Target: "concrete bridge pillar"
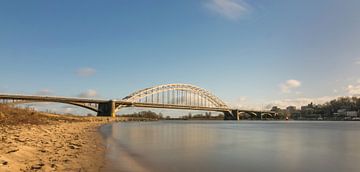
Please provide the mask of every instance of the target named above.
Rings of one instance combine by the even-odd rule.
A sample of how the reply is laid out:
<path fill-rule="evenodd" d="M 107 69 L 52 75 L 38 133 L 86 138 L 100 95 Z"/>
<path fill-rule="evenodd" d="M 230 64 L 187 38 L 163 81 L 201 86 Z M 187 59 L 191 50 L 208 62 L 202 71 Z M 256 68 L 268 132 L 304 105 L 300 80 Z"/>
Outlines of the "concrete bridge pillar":
<path fill-rule="evenodd" d="M 224 120 L 239 120 L 239 114 L 237 110 L 230 110 L 232 111 L 228 111 L 224 112 Z"/>
<path fill-rule="evenodd" d="M 97 116 L 106 116 L 115 117 L 115 109 L 116 109 L 115 105 L 115 101 L 111 100 L 105 103 L 99 103 L 98 109 L 98 113 Z"/>

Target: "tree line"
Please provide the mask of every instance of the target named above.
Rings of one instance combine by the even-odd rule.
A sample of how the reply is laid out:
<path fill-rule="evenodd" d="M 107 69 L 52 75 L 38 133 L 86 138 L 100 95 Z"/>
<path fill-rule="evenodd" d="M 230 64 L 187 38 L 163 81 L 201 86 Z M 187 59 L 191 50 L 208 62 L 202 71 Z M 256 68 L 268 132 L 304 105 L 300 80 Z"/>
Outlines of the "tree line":
<path fill-rule="evenodd" d="M 212 116 L 211 112 L 205 112 L 205 114 L 197 114 L 193 115 L 190 113 L 187 115 L 181 116 L 177 118 L 172 118 L 169 116 L 165 116 L 161 113 L 158 114 L 154 112 L 150 111 L 140 111 L 142 112 L 131 113 L 133 114 L 128 114 L 120 115 L 124 117 L 140 118 L 155 119 L 160 120 L 179 119 L 188 120 L 193 119 L 197 120 L 204 119 L 219 119 L 223 120 L 224 119 L 224 115 L 223 114 L 219 114 L 216 116 Z"/>

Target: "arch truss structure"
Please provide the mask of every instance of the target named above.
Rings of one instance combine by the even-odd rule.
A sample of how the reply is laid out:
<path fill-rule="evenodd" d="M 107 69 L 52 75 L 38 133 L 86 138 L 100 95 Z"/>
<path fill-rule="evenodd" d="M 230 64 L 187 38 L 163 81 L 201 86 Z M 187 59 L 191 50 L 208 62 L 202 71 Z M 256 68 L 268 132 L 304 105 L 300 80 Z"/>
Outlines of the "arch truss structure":
<path fill-rule="evenodd" d="M 140 90 L 133 93 L 123 99 L 123 101 L 134 103 L 140 103 L 161 104 L 187 106 L 207 107 L 212 108 L 228 108 L 228 106 L 220 99 L 208 91 L 202 88 L 193 85 L 187 84 L 167 84 L 165 85 L 161 85 Z"/>

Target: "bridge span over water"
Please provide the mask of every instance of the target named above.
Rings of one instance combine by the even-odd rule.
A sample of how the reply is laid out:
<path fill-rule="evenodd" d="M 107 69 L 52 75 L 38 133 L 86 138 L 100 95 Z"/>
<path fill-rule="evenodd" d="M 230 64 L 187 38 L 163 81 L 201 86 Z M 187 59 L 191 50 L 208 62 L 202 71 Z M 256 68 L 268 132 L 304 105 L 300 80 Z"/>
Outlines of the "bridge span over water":
<path fill-rule="evenodd" d="M 69 104 L 77 106 L 91 110 L 97 113 L 98 116 L 110 116 L 114 117 L 121 108 L 132 107 L 154 108 L 173 109 L 191 110 L 212 111 L 220 112 L 224 113 L 224 120 L 239 120 L 239 114 L 244 113 L 261 118 L 261 117 L 265 115 L 273 117 L 278 114 L 276 112 L 268 111 L 242 110 L 228 107 L 223 101 L 208 91 L 202 88 L 188 84 L 168 84 L 148 88 L 137 91 L 127 96 L 120 100 L 87 99 L 83 98 L 72 98 L 68 97 L 46 96 L 24 95 L 4 94 L 0 94 L 0 103 L 11 105 L 15 105 L 28 103 L 45 102 L 51 102 Z"/>

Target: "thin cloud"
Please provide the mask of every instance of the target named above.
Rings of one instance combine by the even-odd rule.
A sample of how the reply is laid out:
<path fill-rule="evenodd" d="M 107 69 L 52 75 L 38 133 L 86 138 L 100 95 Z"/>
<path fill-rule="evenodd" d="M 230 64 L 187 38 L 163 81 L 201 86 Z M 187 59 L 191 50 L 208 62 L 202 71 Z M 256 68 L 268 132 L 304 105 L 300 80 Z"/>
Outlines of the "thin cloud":
<path fill-rule="evenodd" d="M 233 20 L 237 20 L 241 18 L 244 15 L 249 12 L 249 5 L 243 0 L 210 0 L 210 1 L 205 3 L 204 6 L 208 9 L 228 19 Z"/>
<path fill-rule="evenodd" d="M 247 110 L 263 110 L 263 105 L 259 103 L 257 103 L 249 98 L 245 96 L 240 96 L 242 97 L 239 97 L 235 100 L 231 102 L 225 102 L 227 103 L 229 107 L 238 109 Z"/>
<path fill-rule="evenodd" d="M 78 93 L 78 97 L 83 98 L 93 98 L 98 97 L 98 94 L 96 90 L 90 89 L 88 90 L 87 90 L 79 94 Z"/>
<path fill-rule="evenodd" d="M 360 58 L 358 58 L 354 60 L 354 62 L 356 65 L 360 65 Z"/>
<path fill-rule="evenodd" d="M 43 89 L 38 91 L 37 90 L 36 95 L 52 95 L 53 93 L 54 92 L 48 89 Z"/>
<path fill-rule="evenodd" d="M 85 68 L 81 68 L 76 71 L 77 76 L 83 77 L 87 77 L 95 75 L 96 71 L 95 69 L 88 67 L 83 67 Z"/>
<path fill-rule="evenodd" d="M 235 101 L 231 102 L 227 102 L 227 104 L 231 105 L 229 106 L 232 107 L 240 108 L 249 107 L 247 106 L 249 103 L 249 101 L 247 97 L 245 96 L 240 96 L 242 97 L 238 97 Z"/>
<path fill-rule="evenodd" d="M 348 85 L 346 89 L 346 90 L 348 93 L 348 94 L 356 96 L 359 96 L 360 94 L 360 84 L 356 85 Z"/>
<path fill-rule="evenodd" d="M 284 83 L 280 84 L 280 88 L 283 93 L 290 93 L 292 89 L 297 88 L 301 86 L 301 82 L 297 80 L 291 79 L 289 80 L 288 80 Z"/>

